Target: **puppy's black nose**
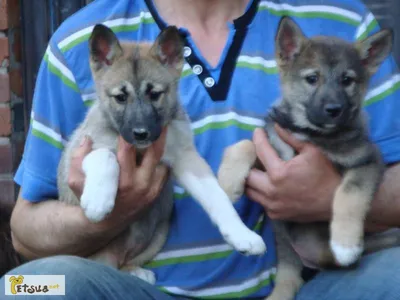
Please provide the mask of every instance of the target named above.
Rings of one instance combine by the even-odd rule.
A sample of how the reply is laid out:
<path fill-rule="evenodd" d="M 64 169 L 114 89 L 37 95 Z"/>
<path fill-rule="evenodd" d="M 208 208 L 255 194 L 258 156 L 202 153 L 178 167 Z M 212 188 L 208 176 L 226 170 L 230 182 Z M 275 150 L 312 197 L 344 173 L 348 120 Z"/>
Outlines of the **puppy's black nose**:
<path fill-rule="evenodd" d="M 329 103 L 324 105 L 324 109 L 325 115 L 333 119 L 337 118 L 338 117 L 342 114 L 343 110 L 343 105 L 335 103 Z"/>
<path fill-rule="evenodd" d="M 136 140 L 141 141 L 142 141 L 146 140 L 149 136 L 149 132 L 144 128 L 135 128 L 133 131 L 134 136 Z"/>

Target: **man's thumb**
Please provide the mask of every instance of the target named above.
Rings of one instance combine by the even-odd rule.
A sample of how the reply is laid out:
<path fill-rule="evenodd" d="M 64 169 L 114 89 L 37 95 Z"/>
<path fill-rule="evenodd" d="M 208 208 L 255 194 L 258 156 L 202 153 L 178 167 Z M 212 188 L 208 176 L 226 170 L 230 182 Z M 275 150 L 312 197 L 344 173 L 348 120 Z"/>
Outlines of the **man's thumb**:
<path fill-rule="evenodd" d="M 78 151 L 82 154 L 87 154 L 91 152 L 92 150 L 93 141 L 92 140 L 89 136 L 86 135 L 81 141 L 79 146 Z"/>

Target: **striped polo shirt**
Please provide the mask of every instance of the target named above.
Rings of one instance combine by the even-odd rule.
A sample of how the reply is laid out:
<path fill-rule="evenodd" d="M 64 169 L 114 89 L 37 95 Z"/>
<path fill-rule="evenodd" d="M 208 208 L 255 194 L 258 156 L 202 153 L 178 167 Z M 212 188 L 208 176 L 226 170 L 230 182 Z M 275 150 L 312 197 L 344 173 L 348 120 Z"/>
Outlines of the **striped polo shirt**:
<path fill-rule="evenodd" d="M 263 125 L 263 117 L 280 94 L 277 66 L 274 57 L 274 38 L 280 18 L 284 15 L 292 16 L 308 37 L 319 34 L 337 36 L 350 41 L 362 39 L 378 30 L 378 25 L 374 17 L 360 1 L 334 0 L 250 0 L 243 15 L 229 24 L 229 35 L 220 60 L 216 66 L 211 66 L 203 57 L 187 29 L 179 28 L 185 41 L 185 60 L 180 83 L 180 100 L 190 116 L 197 149 L 210 165 L 213 171 L 217 172 L 224 148 L 242 139 L 249 139 L 256 127 Z M 96 99 L 92 76 L 89 67 L 88 39 L 95 23 L 103 23 L 112 28 L 121 39 L 136 41 L 152 41 L 167 24 L 157 12 L 152 0 L 96 0 L 72 16 L 61 25 L 51 39 L 40 67 L 34 95 L 30 127 L 23 159 L 15 177 L 16 182 L 23 187 L 23 197 L 34 203 L 58 196 L 56 185 L 56 172 L 62 150 L 73 131 L 83 119 L 88 109 Z M 146 267 L 154 271 L 157 277 L 156 286 L 167 293 L 207 299 L 249 298 L 267 296 L 273 288 L 276 271 L 276 256 L 270 220 L 264 216 L 262 207 L 244 196 L 234 206 L 247 226 L 262 235 L 268 247 L 266 255 L 245 257 L 232 249 L 224 240 L 201 208 L 182 187 L 176 184 L 174 210 L 169 237 L 163 249 Z M 392 56 L 385 61 L 371 81 L 370 88 L 365 100 L 365 109 L 369 117 L 370 135 L 380 148 L 387 164 L 400 160 L 400 76 Z"/>

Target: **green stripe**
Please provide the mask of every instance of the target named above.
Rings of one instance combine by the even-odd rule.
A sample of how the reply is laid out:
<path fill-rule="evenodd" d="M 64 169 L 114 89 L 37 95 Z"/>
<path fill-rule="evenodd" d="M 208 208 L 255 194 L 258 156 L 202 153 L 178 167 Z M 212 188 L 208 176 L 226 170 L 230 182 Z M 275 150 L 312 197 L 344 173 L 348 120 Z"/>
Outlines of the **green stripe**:
<path fill-rule="evenodd" d="M 174 199 L 176 200 L 180 200 L 186 198 L 190 196 L 190 194 L 186 192 L 182 193 L 174 193 Z"/>
<path fill-rule="evenodd" d="M 130 25 L 119 25 L 111 26 L 110 28 L 116 33 L 120 32 L 135 31 L 139 28 L 141 24 L 150 24 L 154 23 L 154 19 L 152 17 L 150 18 L 141 18 L 141 20 L 139 23 Z M 72 41 L 66 45 L 61 48 L 61 52 L 65 52 L 78 45 L 79 44 L 88 40 L 91 34 L 91 32 L 90 32 Z"/>
<path fill-rule="evenodd" d="M 264 65 L 257 63 L 250 63 L 242 61 L 238 61 L 236 65 L 238 67 L 249 68 L 255 70 L 260 70 L 268 74 L 277 74 L 278 72 L 278 68 L 276 67 L 265 67 Z"/>
<path fill-rule="evenodd" d="M 400 81 L 399 81 L 388 89 L 381 93 L 371 98 L 364 102 L 364 106 L 367 106 L 377 102 L 392 94 L 398 90 L 399 90 L 400 86 Z"/>
<path fill-rule="evenodd" d="M 256 225 L 253 230 L 257 232 L 258 232 L 260 231 L 262 227 L 264 222 L 263 223 L 264 218 L 263 220 L 259 221 Z"/>
<path fill-rule="evenodd" d="M 34 128 L 32 128 L 32 134 L 38 138 L 41 139 L 57 148 L 62 150 L 64 147 L 62 143 L 58 141 L 38 130 Z"/>
<path fill-rule="evenodd" d="M 364 33 L 360 35 L 357 39 L 358 40 L 362 40 L 366 38 L 378 25 L 378 23 L 376 19 L 373 19 L 373 20 L 367 27 Z"/>
<path fill-rule="evenodd" d="M 84 101 L 84 105 L 87 107 L 90 107 L 94 104 L 95 100 L 94 99 L 92 100 L 93 99 L 89 99 Z"/>
<path fill-rule="evenodd" d="M 361 23 L 357 21 L 345 16 L 340 15 L 335 13 L 325 12 L 296 12 L 288 10 L 276 10 L 272 8 L 261 6 L 260 5 L 259 10 L 260 11 L 267 10 L 272 14 L 278 16 L 290 16 L 306 18 L 322 18 L 329 19 L 342 22 L 347 23 L 351 25 L 357 26 Z"/>
<path fill-rule="evenodd" d="M 276 275 L 272 273 L 269 277 L 261 281 L 256 285 L 252 287 L 243 290 L 239 292 L 232 292 L 218 295 L 208 296 L 200 296 L 194 298 L 198 299 L 227 299 L 242 298 L 250 295 L 255 293 L 266 286 L 270 285 L 275 279 Z M 160 290 L 165 293 L 172 294 L 167 289 L 163 287 L 159 287 L 159 291 Z"/>
<path fill-rule="evenodd" d="M 185 77 L 193 74 L 193 72 L 191 68 L 190 68 L 186 70 L 181 73 L 181 78 L 184 78 Z"/>
<path fill-rule="evenodd" d="M 207 260 L 210 260 L 224 258 L 230 255 L 233 251 L 231 250 L 221 252 L 204 254 L 195 255 L 183 257 L 170 258 L 157 261 L 153 261 L 145 265 L 146 268 L 158 268 L 167 265 L 179 264 L 184 263 L 199 262 Z"/>
<path fill-rule="evenodd" d="M 49 60 L 47 52 L 44 57 L 44 59 L 47 63 L 48 65 L 48 69 L 54 74 L 61 79 L 61 80 L 64 84 L 72 89 L 76 92 L 79 92 L 79 89 L 77 85 L 63 74 L 60 70 L 49 61 Z"/>
<path fill-rule="evenodd" d="M 145 265 L 146 268 L 157 268 L 168 265 L 184 263 L 198 262 L 223 258 L 227 257 L 232 254 L 235 250 L 225 250 L 227 251 L 215 252 L 216 253 L 198 254 L 189 256 L 181 257 L 177 257 L 158 260 L 152 261 Z M 264 219 L 257 222 L 255 226 L 253 227 L 253 231 L 259 232 L 261 230 L 263 223 Z"/>
<path fill-rule="evenodd" d="M 232 126 L 236 126 L 241 129 L 251 131 L 258 127 L 255 125 L 251 125 L 242 123 L 236 120 L 226 120 L 228 121 L 220 122 L 213 122 L 196 129 L 193 131 L 195 135 L 201 134 L 208 130 L 213 129 L 223 129 Z"/>

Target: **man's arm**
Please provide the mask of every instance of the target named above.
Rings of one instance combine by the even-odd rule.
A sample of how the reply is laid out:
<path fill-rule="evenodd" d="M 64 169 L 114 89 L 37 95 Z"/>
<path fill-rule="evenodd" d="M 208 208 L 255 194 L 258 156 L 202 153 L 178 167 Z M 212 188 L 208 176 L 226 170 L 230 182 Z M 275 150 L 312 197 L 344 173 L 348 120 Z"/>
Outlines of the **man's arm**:
<path fill-rule="evenodd" d="M 383 181 L 375 198 L 372 204 L 370 212 L 367 219 L 367 224 L 372 228 L 378 229 L 388 227 L 400 227 L 400 162 L 391 166 L 389 166 L 385 173 Z"/>
<path fill-rule="evenodd" d="M 140 216 L 159 194 L 168 176 L 168 169 L 164 166 L 158 166 L 165 145 L 166 131 L 165 129 L 159 139 L 146 150 L 141 166 L 136 166 L 136 160 L 135 149 L 120 137 L 117 155 L 118 161 L 121 167 L 120 172 L 118 192 L 115 206 L 113 210 L 105 220 L 95 224 L 88 220 L 80 206 L 69 205 L 57 200 L 50 200 L 33 203 L 23 199 L 21 190 L 11 218 L 11 227 L 14 247 L 17 251 L 28 259 L 33 259 L 53 255 L 66 254 L 82 256 L 89 256 L 106 245 Z M 75 152 L 71 160 L 71 165 L 69 175 L 69 185 L 79 199 L 82 192 L 85 178 L 82 169 L 82 161 L 86 154 L 91 151 L 91 142 L 87 140 Z"/>
<path fill-rule="evenodd" d="M 35 203 L 31 203 L 19 196 L 11 218 L 11 225 L 13 244 L 16 250 L 28 260 L 48 256 L 60 254 L 66 254 L 82 256 L 88 256 L 107 244 L 110 240 L 121 232 L 127 226 L 126 222 L 117 222 L 113 219 L 107 219 L 97 224 L 91 223 L 85 216 L 82 209 L 78 206 L 73 206 L 65 204 L 56 200 L 52 200 Z"/>

